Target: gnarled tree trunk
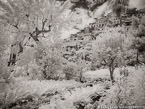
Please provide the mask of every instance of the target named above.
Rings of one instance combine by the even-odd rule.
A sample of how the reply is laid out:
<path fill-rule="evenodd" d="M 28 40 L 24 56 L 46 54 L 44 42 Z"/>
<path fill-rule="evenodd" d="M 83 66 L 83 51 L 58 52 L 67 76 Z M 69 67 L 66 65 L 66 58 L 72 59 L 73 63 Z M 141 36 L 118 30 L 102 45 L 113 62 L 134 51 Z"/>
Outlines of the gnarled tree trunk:
<path fill-rule="evenodd" d="M 114 63 L 114 59 L 113 58 L 109 66 L 110 76 L 110 80 L 111 78 L 112 83 L 115 82 L 113 74 L 115 69 Z"/>

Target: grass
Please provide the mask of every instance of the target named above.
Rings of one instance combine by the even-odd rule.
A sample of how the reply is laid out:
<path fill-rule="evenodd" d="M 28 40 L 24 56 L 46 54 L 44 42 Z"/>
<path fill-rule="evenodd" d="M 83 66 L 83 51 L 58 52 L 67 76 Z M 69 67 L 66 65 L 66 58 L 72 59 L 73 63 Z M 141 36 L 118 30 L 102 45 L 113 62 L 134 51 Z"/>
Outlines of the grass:
<path fill-rule="evenodd" d="M 24 93 L 28 93 L 30 95 L 35 95 L 40 96 L 46 93 L 53 93 L 57 91 L 58 92 L 60 92 L 64 90 L 64 89 L 71 88 L 79 87 L 83 85 L 83 84 L 80 83 L 72 80 L 73 81 L 68 81 L 62 80 L 64 81 L 60 81 L 48 80 L 50 81 L 44 80 L 43 81 L 37 80 L 28 80 L 30 81 L 26 80 L 22 80 L 24 81 L 19 81 L 16 85 L 18 86 L 16 87 L 20 89 L 18 90 L 23 90 Z"/>
<path fill-rule="evenodd" d="M 38 98 L 45 99 L 49 99 L 46 103 L 41 103 L 41 106 L 39 103 L 39 109 L 76 109 L 76 103 L 86 103 L 83 105 L 87 105 L 92 102 L 92 98 L 90 97 L 95 96 L 96 98 L 99 94 L 101 96 L 105 94 L 106 94 L 105 98 L 101 97 L 100 101 L 101 100 L 105 101 L 103 102 L 99 101 L 101 107 L 101 105 L 109 105 L 109 103 L 116 99 L 117 85 L 116 81 L 113 85 L 109 83 L 107 83 L 107 80 L 99 83 L 92 83 L 91 82 L 92 86 L 87 86 L 87 83 L 83 83 L 77 82 L 73 80 L 64 80 L 60 81 L 50 80 L 41 80 L 43 81 L 37 80 L 30 80 L 23 78 L 16 78 L 13 85 L 8 85 L 10 86 L 10 90 L 8 90 L 6 98 L 7 102 L 15 101 L 21 99 L 21 98 L 25 98 L 30 95 L 36 98 L 38 97 L 37 101 L 41 99 Z M 140 99 L 142 95 L 138 94 L 139 92 L 140 86 L 141 84 L 139 80 L 142 80 L 143 74 L 145 73 L 145 69 L 140 69 L 136 70 L 135 68 L 131 67 L 127 67 L 127 68 L 130 73 L 128 78 L 127 76 L 127 79 L 129 86 L 134 86 L 134 89 L 136 100 L 140 97 Z M 102 69 L 97 71 L 89 72 L 85 72 L 83 76 L 90 79 L 91 80 L 95 80 L 100 78 L 104 78 L 108 79 L 110 78 L 110 74 L 108 69 Z M 119 73 L 119 69 L 117 68 L 114 73 L 116 79 L 120 76 Z M 104 88 L 106 87 L 110 87 L 108 89 Z M 128 88 L 126 92 L 130 91 Z M 103 92 L 106 91 L 108 92 Z M 53 96 L 48 96 L 51 95 Z"/>
<path fill-rule="evenodd" d="M 77 104 L 85 103 L 84 104 L 86 105 L 90 103 L 91 101 L 92 103 L 92 98 L 90 97 L 94 96 L 98 97 L 97 96 L 102 94 L 104 90 L 104 87 L 100 85 L 95 85 L 91 87 L 89 86 L 90 87 L 86 87 L 76 88 L 70 91 L 67 90 L 63 92 L 59 95 L 56 95 L 52 97 L 49 104 L 42 104 L 39 109 L 76 109 Z"/>
<path fill-rule="evenodd" d="M 101 79 L 109 80 L 110 78 L 110 74 L 109 69 L 102 69 L 94 71 L 89 71 L 84 73 L 83 76 L 86 81 L 88 81 L 92 82 L 96 80 Z M 119 78 L 120 78 L 120 69 L 118 68 L 116 68 L 114 72 L 114 76 L 116 80 Z M 133 67 L 127 67 L 128 71 L 130 72 L 134 72 L 135 70 L 135 68 Z"/>

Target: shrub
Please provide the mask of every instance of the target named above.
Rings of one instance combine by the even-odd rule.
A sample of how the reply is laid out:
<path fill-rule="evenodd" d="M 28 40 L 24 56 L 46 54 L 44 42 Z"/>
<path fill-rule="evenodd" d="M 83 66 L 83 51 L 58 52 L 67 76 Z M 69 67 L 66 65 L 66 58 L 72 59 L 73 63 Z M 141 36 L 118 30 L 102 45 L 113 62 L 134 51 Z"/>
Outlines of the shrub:
<path fill-rule="evenodd" d="M 39 66 L 35 63 L 29 63 L 28 71 L 29 77 L 33 80 L 38 79 L 42 79 L 40 80 L 44 79 L 43 76 L 42 72 L 41 74 L 41 70 L 40 66 Z"/>
<path fill-rule="evenodd" d="M 131 107 L 136 106 L 136 108 L 138 108 L 142 109 L 144 108 L 140 108 L 143 106 L 145 106 L 145 102 L 144 104 L 145 98 L 145 75 L 144 70 L 132 70 L 128 69 L 129 71 L 129 75 L 127 76 L 126 74 L 120 77 L 121 78 L 117 81 L 116 82 L 113 86 L 112 85 L 108 91 L 107 89 L 107 95 L 100 100 L 99 106 L 114 106 L 119 108 L 119 106 L 128 106 L 126 107 L 133 106 Z M 125 71 L 122 73 L 126 73 Z M 138 106 L 142 106 L 140 107 Z"/>
<path fill-rule="evenodd" d="M 36 47 L 35 58 L 36 62 L 39 67 L 41 71 L 42 77 L 49 80 L 52 79 L 57 80 L 61 78 L 61 79 L 63 78 L 62 75 L 63 75 L 62 72 L 62 66 L 64 62 L 61 52 L 61 46 L 56 44 L 52 44 L 52 45 L 45 46 L 41 46 L 39 45 L 37 49 Z"/>
<path fill-rule="evenodd" d="M 80 78 L 79 77 L 79 72 L 80 74 L 79 69 L 79 68 L 76 64 L 72 63 L 68 63 L 67 65 L 63 67 L 63 72 L 65 75 L 67 80 L 76 79 Z"/>
<path fill-rule="evenodd" d="M 42 59 L 42 65 L 41 65 L 44 78 L 49 79 L 53 79 L 58 80 L 59 78 L 59 74 L 62 66 L 60 57 L 59 57 L 55 55 L 48 55 Z"/>

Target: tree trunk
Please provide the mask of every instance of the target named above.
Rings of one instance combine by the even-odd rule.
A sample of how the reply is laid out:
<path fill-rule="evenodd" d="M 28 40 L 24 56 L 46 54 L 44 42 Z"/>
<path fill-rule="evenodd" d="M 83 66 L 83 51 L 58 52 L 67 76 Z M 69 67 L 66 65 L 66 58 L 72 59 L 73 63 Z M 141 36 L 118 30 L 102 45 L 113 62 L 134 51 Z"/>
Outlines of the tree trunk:
<path fill-rule="evenodd" d="M 139 53 L 137 49 L 136 61 L 135 66 L 135 67 L 137 70 L 140 63 L 139 58 Z"/>
<path fill-rule="evenodd" d="M 114 81 L 113 72 L 114 71 L 110 68 L 109 67 L 110 73 L 110 78 L 113 82 Z"/>
<path fill-rule="evenodd" d="M 26 67 L 27 71 L 27 76 L 29 76 L 29 67 L 27 63 Z"/>
<path fill-rule="evenodd" d="M 83 74 L 82 70 L 80 73 L 80 77 L 79 78 L 81 83 L 84 83 L 83 78 L 83 76 L 82 72 Z"/>
<path fill-rule="evenodd" d="M 109 68 L 110 74 L 110 78 L 113 84 L 115 82 L 113 74 L 114 72 L 115 67 L 114 69 L 114 67 L 112 63 Z"/>
<path fill-rule="evenodd" d="M 137 50 L 136 60 L 136 64 L 139 65 L 140 64 L 139 57 L 139 52 Z"/>
<path fill-rule="evenodd" d="M 122 27 L 122 19 L 123 18 L 119 17 L 120 23 L 120 27 Z"/>

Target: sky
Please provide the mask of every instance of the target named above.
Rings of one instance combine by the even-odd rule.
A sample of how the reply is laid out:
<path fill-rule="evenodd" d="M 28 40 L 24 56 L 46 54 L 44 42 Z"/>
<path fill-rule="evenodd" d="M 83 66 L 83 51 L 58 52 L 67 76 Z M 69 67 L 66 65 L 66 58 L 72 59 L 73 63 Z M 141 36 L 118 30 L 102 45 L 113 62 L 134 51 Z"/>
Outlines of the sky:
<path fill-rule="evenodd" d="M 138 9 L 145 8 L 145 0 L 130 0 L 129 5 L 129 7 L 133 8 L 134 7 Z"/>

